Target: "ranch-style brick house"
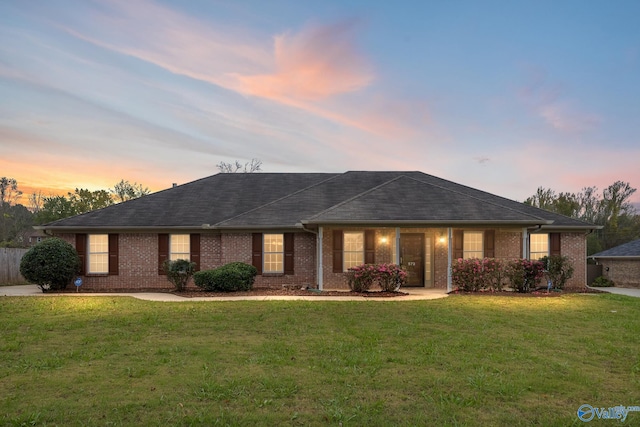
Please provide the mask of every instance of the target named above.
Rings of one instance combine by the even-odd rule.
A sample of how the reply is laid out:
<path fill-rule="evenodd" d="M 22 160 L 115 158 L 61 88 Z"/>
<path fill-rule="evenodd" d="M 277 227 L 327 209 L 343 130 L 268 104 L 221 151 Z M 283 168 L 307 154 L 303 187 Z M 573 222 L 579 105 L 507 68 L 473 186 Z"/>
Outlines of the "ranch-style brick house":
<path fill-rule="evenodd" d="M 492 257 L 501 259 L 536 258 L 561 253 L 573 262 L 575 273 L 568 286 L 583 287 L 586 283 L 586 236 L 596 226 L 419 172 L 377 172 L 353 171 L 344 173 L 278 173 L 218 174 L 89 213 L 56 221 L 39 227 L 48 234 L 60 237 L 74 245 L 82 260 L 83 288 L 95 290 L 130 289 L 167 289 L 171 287 L 162 272 L 162 263 L 168 259 L 191 259 L 201 271 L 237 261 L 253 264 L 259 271 L 255 286 L 299 285 L 329 289 L 347 288 L 344 272 L 350 267 L 364 263 L 398 263 L 409 272 L 409 286 L 451 289 L 450 268 L 457 258 Z"/>

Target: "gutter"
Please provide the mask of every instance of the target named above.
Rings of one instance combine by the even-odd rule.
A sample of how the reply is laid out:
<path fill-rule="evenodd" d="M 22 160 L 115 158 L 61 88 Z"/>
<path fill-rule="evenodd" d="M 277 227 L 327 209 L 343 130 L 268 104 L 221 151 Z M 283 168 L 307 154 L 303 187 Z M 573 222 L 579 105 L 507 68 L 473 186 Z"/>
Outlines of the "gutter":
<path fill-rule="evenodd" d="M 301 225 L 360 225 L 367 226 L 384 225 L 421 226 L 427 225 L 444 227 L 454 225 L 466 225 L 485 226 L 489 225 L 493 226 L 500 225 L 529 225 L 533 227 L 541 227 L 547 225 L 553 224 L 553 220 L 546 220 L 541 223 L 532 223 L 531 221 L 521 220 L 502 221 L 500 220 L 414 220 L 346 220 L 316 221 L 302 220 Z"/>

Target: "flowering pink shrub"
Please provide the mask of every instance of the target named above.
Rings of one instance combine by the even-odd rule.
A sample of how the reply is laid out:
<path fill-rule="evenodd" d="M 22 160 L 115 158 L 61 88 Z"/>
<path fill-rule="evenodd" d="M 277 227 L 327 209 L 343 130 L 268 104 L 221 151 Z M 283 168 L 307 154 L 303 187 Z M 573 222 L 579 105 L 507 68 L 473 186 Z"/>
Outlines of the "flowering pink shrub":
<path fill-rule="evenodd" d="M 463 259 L 461 258 L 456 260 L 452 267 L 452 284 L 460 290 L 470 292 L 472 292 L 489 289 L 494 290 L 502 290 L 504 274 L 504 266 L 500 260 L 492 258 L 477 259 L 479 258 Z"/>
<path fill-rule="evenodd" d="M 539 261 L 532 261 L 524 259 L 520 259 L 505 263 L 499 259 L 489 258 L 479 259 L 474 258 L 470 259 L 459 259 L 452 265 L 452 285 L 456 287 L 461 291 L 474 292 L 485 290 L 491 290 L 498 291 L 502 290 L 504 281 L 508 279 L 510 285 L 515 291 L 524 293 L 529 292 L 535 288 L 544 274 L 544 264 Z"/>
<path fill-rule="evenodd" d="M 363 292 L 369 290 L 374 283 L 378 284 L 383 291 L 396 291 L 402 286 L 406 284 L 407 274 L 401 267 L 395 264 L 364 264 L 359 266 L 351 268 L 345 274 L 347 278 L 350 289 L 355 292 Z"/>
<path fill-rule="evenodd" d="M 519 259 L 510 262 L 507 267 L 506 274 L 510 281 L 511 286 L 516 292 L 527 293 L 534 290 L 544 275 L 544 264 L 541 262 L 536 260 L 532 261 L 524 259 Z"/>

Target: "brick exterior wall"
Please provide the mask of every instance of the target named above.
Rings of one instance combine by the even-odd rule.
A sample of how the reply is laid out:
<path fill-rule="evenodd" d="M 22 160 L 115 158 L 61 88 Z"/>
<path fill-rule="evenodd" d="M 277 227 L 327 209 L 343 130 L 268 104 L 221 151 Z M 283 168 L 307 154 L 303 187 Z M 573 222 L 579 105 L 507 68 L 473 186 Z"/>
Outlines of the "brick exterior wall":
<path fill-rule="evenodd" d="M 604 277 L 614 282 L 615 286 L 635 288 L 640 288 L 640 259 L 602 259 L 598 259 L 598 264 L 602 264 L 603 268 L 602 272 Z"/>
<path fill-rule="evenodd" d="M 169 290 L 174 289 L 165 276 L 158 273 L 158 233 L 121 233 L 119 236 L 118 275 L 101 274 L 97 275 L 84 275 L 82 289 L 97 291 L 130 290 Z M 200 270 L 213 269 L 230 262 L 242 261 L 251 265 L 252 257 L 252 233 L 224 234 L 214 234 L 200 233 Z M 295 275 L 257 275 L 254 286 L 258 287 L 287 285 L 314 286 L 316 282 L 315 270 L 316 262 L 315 234 L 303 232 L 294 234 L 294 267 Z M 56 235 L 75 246 L 75 234 L 60 234 Z M 191 280 L 187 288 L 197 289 Z"/>
<path fill-rule="evenodd" d="M 158 274 L 158 233 L 121 233 L 119 237 L 119 275 L 87 275 L 83 277 L 83 289 L 101 291 L 124 289 L 137 290 L 171 290 L 172 286 L 163 275 Z M 239 261 L 252 264 L 252 233 L 232 233 L 220 234 L 202 232 L 200 236 L 200 269 L 212 269 L 231 262 Z M 316 274 L 317 257 L 316 250 L 316 235 L 309 232 L 296 232 L 294 238 L 294 275 L 261 275 L 256 278 L 255 287 L 278 287 L 284 285 L 315 286 L 319 283 Z M 448 271 L 447 228 L 401 228 L 400 233 L 424 233 L 426 252 L 431 254 L 432 277 L 426 285 L 446 290 Z M 586 282 L 586 239 L 584 233 L 561 233 L 561 252 L 573 262 L 575 271 L 567 286 L 584 286 Z M 322 251 L 323 255 L 323 288 L 328 289 L 348 289 L 344 273 L 333 273 L 332 254 L 334 228 L 326 227 L 323 231 Z M 522 229 L 497 229 L 495 235 L 495 258 L 506 259 L 520 258 L 522 250 Z M 392 227 L 375 229 L 375 259 L 377 263 L 395 262 L 396 244 L 396 229 Z M 57 235 L 75 246 L 75 234 L 61 234 Z M 340 228 L 345 231 L 363 231 L 370 228 Z M 191 281 L 189 287 L 196 288 Z"/>
<path fill-rule="evenodd" d="M 587 282 L 586 243 L 586 236 L 584 232 L 580 233 L 561 233 L 561 255 L 568 257 L 574 268 L 574 272 L 573 277 L 569 280 L 565 286 L 566 287 L 580 288 L 586 286 Z"/>

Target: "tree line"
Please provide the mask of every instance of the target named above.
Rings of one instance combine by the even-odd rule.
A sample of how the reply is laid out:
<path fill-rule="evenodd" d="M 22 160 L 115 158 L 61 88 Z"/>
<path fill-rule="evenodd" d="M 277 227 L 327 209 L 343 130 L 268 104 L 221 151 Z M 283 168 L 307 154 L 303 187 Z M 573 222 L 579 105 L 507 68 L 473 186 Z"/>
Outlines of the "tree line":
<path fill-rule="evenodd" d="M 18 183 L 14 178 L 1 177 L 0 182 L 0 247 L 22 247 L 28 245 L 28 236 L 33 230 L 33 225 L 41 225 L 60 219 L 81 214 L 144 196 L 150 193 L 149 189 L 141 184 L 133 183 L 123 179 L 110 189 L 92 191 L 77 187 L 74 192 L 68 192 L 66 196 L 58 195 L 45 196 L 40 192 L 34 192 L 27 197 L 28 207 L 18 202 L 23 198 L 23 192 L 19 190 Z"/>
<path fill-rule="evenodd" d="M 23 192 L 19 190 L 17 181 L 13 178 L 1 177 L 0 182 L 0 247 L 23 247 L 28 245 L 28 235 L 32 233 L 34 225 L 40 225 L 103 208 L 112 205 L 141 197 L 150 194 L 150 190 L 141 184 L 133 183 L 123 179 L 111 188 L 93 191 L 77 187 L 74 192 L 68 192 L 66 196 L 57 195 L 43 196 L 41 192 L 34 192 L 28 196 L 28 206 L 18 203 L 23 197 Z M 220 162 L 216 166 L 221 173 L 253 173 L 261 171 L 262 163 L 261 159 L 253 158 L 250 162 L 242 163 L 237 160 L 233 163 Z"/>
<path fill-rule="evenodd" d="M 534 195 L 526 199 L 523 203 L 604 227 L 587 236 L 587 251 L 590 255 L 640 238 L 640 216 L 630 201 L 631 196 L 637 191 L 628 182 L 616 181 L 601 192 L 595 187 L 585 187 L 579 193 L 563 192 L 557 193 L 551 189 L 539 187 Z"/>

